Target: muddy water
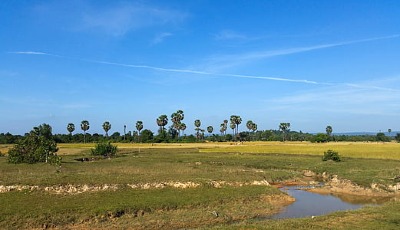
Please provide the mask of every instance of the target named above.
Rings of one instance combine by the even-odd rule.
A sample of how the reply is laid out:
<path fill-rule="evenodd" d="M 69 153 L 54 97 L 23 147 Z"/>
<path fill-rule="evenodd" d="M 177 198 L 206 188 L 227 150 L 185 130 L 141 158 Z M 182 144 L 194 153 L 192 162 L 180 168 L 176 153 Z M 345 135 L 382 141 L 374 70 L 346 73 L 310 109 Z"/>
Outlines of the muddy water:
<path fill-rule="evenodd" d="M 294 186 L 286 187 L 280 189 L 296 199 L 294 203 L 286 207 L 282 212 L 275 215 L 268 217 L 273 219 L 292 218 L 310 217 L 314 216 L 325 215 L 336 211 L 351 210 L 358 209 L 366 205 L 378 205 L 383 203 L 389 201 L 390 198 L 381 198 L 361 197 L 352 195 L 348 195 L 336 196 L 330 194 L 324 195 L 314 193 L 303 190 L 301 190 L 305 187 Z"/>

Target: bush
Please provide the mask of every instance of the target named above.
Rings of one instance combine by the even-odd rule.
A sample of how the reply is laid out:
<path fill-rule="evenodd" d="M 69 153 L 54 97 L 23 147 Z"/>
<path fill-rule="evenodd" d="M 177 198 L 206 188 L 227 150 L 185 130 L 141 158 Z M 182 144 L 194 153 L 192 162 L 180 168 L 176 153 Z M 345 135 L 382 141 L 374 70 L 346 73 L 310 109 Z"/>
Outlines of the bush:
<path fill-rule="evenodd" d="M 16 164 L 21 163 L 27 163 L 31 164 L 41 162 L 45 162 L 59 164 L 61 163 L 61 159 L 55 154 L 58 150 L 56 142 L 51 138 L 51 126 L 47 125 L 50 130 L 46 135 L 40 132 L 45 124 L 38 127 L 34 127 L 27 137 L 17 143 L 13 148 L 9 150 L 8 155 L 8 162 Z"/>
<path fill-rule="evenodd" d="M 341 160 L 340 156 L 338 152 L 331 150 L 327 150 L 329 151 L 324 152 L 324 156 L 323 156 L 322 160 L 325 161 L 331 160 L 336 162 L 340 162 Z"/>
<path fill-rule="evenodd" d="M 99 156 L 110 157 L 115 156 L 115 155 L 117 151 L 117 146 L 113 145 L 109 142 L 104 142 L 100 143 L 97 143 L 94 149 L 91 149 L 91 151 L 92 155 Z"/>

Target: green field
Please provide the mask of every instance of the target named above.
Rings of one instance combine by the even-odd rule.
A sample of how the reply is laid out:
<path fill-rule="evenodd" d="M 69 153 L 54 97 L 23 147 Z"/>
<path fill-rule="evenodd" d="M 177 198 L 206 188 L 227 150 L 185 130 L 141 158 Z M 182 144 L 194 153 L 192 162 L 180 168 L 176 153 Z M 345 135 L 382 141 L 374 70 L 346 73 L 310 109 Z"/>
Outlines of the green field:
<path fill-rule="evenodd" d="M 311 170 L 318 173 L 327 172 L 352 181 L 367 188 L 372 183 L 387 185 L 394 184 L 393 178 L 400 175 L 400 143 L 339 143 L 317 144 L 294 142 L 254 142 L 238 145 L 234 143 L 161 144 L 118 144 L 119 152 L 117 158 L 83 162 L 75 160 L 84 157 L 90 158 L 89 153 L 94 144 L 60 144 L 60 154 L 63 158 L 61 167 L 44 164 L 7 164 L 7 157 L 0 157 L 0 186 L 29 186 L 22 189 L 0 193 L 0 229 L 38 228 L 51 227 L 79 229 L 84 228 L 129 228 L 140 229 L 215 228 L 229 229 L 233 228 L 286 229 L 327 229 L 331 228 L 344 229 L 376 229 L 378 225 L 382 229 L 395 229 L 400 226 L 400 202 L 390 202 L 382 206 L 365 208 L 357 211 L 340 212 L 314 219 L 264 220 L 256 218 L 278 212 L 282 206 L 290 203 L 289 199 L 275 187 L 253 184 L 266 180 L 271 183 L 275 183 L 302 178 L 302 170 Z M 337 151 L 343 156 L 343 161 L 339 163 L 321 160 L 324 151 L 330 149 Z M 69 192 L 63 190 L 71 187 L 76 189 Z"/>

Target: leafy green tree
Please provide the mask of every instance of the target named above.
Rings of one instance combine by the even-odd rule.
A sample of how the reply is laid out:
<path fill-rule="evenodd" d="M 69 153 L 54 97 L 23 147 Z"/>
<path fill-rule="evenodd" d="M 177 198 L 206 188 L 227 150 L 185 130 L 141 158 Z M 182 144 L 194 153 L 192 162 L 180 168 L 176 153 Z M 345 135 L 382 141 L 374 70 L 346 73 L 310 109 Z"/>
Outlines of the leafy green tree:
<path fill-rule="evenodd" d="M 81 123 L 81 129 L 83 130 L 84 134 L 84 143 L 86 143 L 86 131 L 89 130 L 90 126 L 89 122 L 87 120 L 83 120 Z"/>
<path fill-rule="evenodd" d="M 280 131 L 282 131 L 283 141 L 287 140 L 286 139 L 287 132 L 290 130 L 290 123 L 280 123 L 279 128 Z"/>
<path fill-rule="evenodd" d="M 232 134 L 233 132 L 232 137 L 235 136 L 235 132 L 236 124 L 234 123 L 230 123 L 230 127 L 232 130 Z"/>
<path fill-rule="evenodd" d="M 153 140 L 154 135 L 153 132 L 147 129 L 144 129 L 141 133 L 141 141 L 146 143 L 154 141 Z"/>
<path fill-rule="evenodd" d="M 395 138 L 397 142 L 400 142 L 400 133 L 397 133 Z"/>
<path fill-rule="evenodd" d="M 384 142 L 388 142 L 391 140 L 382 132 L 378 132 L 380 133 L 377 133 L 376 137 L 376 141 Z"/>
<path fill-rule="evenodd" d="M 110 122 L 106 121 L 105 121 L 102 126 L 102 127 L 106 134 L 106 137 L 108 137 L 108 132 L 111 128 L 111 126 Z"/>
<path fill-rule="evenodd" d="M 8 155 L 8 161 L 15 164 L 22 163 L 29 163 L 29 164 L 41 162 L 61 164 L 61 158 L 57 156 L 56 152 L 58 151 L 57 145 L 55 141 L 53 140 L 51 130 L 51 126 L 47 124 L 43 124 L 38 127 L 34 127 L 32 131 L 23 139 L 17 143 L 14 147 L 9 150 Z"/>
<path fill-rule="evenodd" d="M 69 123 L 67 126 L 67 131 L 68 131 L 70 136 L 72 136 L 72 132 L 76 131 L 75 130 L 75 125 L 73 123 Z"/>

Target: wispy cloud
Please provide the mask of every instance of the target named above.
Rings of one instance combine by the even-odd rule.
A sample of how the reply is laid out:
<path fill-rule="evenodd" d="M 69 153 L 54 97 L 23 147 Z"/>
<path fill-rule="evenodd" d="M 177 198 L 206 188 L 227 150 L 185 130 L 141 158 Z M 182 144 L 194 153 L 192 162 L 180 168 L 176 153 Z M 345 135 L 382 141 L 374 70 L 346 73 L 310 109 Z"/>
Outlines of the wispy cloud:
<path fill-rule="evenodd" d="M 239 74 L 223 73 L 218 73 L 205 71 L 201 71 L 188 69 L 170 68 L 166 68 L 147 65 L 139 65 L 111 62 L 94 60 L 77 58 L 73 58 L 65 56 L 57 55 L 41 52 L 28 52 L 20 51 L 18 52 L 10 52 L 8 53 L 26 55 L 28 54 L 45 55 L 70 59 L 100 64 L 118 66 L 130 68 L 135 68 L 148 69 L 156 71 L 169 72 L 180 73 L 193 74 L 202 75 L 217 76 L 226 77 L 241 78 L 256 79 L 263 80 L 278 81 L 298 83 L 313 84 L 321 84 L 314 81 L 299 79 L 295 79 L 275 77 L 262 76 L 252 75 Z"/>
<path fill-rule="evenodd" d="M 215 35 L 214 36 L 215 39 L 218 40 L 227 40 L 238 39 L 242 40 L 243 39 L 247 39 L 247 36 L 243 34 L 230 30 L 223 30 L 221 31 Z"/>
<path fill-rule="evenodd" d="M 381 40 L 392 39 L 400 38 L 400 34 L 394 34 L 394 35 L 378 37 L 370 38 L 348 41 L 333 43 L 324 44 L 302 47 L 297 47 L 285 49 L 250 52 L 231 55 L 222 55 L 214 56 L 208 59 L 208 65 L 213 66 L 225 67 L 230 67 L 247 63 L 253 61 L 280 56 L 290 55 L 300 53 L 330 48 L 355 44 Z"/>
<path fill-rule="evenodd" d="M 171 36 L 173 35 L 172 33 L 164 32 L 165 33 L 157 34 L 155 37 L 152 42 L 152 44 L 157 44 L 163 42 L 165 38 L 166 40 L 166 38 Z"/>
<path fill-rule="evenodd" d="M 105 32 L 114 36 L 121 36 L 130 31 L 134 31 L 146 27 L 172 25 L 177 24 L 183 21 L 187 17 L 186 13 L 174 10 L 152 6 L 139 3 L 129 3 L 125 3 L 105 8 L 92 8 L 83 14 L 81 28 L 84 30 L 93 29 Z"/>
<path fill-rule="evenodd" d="M 294 111 L 300 114 L 307 111 L 317 111 L 322 110 L 329 113 L 345 115 L 346 114 L 373 115 L 379 115 L 392 116 L 400 114 L 400 89 L 392 88 L 386 86 L 387 84 L 391 85 L 394 84 L 399 85 L 400 81 L 400 78 L 395 78 L 393 79 L 382 79 L 366 82 L 361 82 L 353 84 L 348 84 L 348 83 L 322 87 L 308 91 L 298 92 L 290 96 L 268 100 L 267 103 L 275 109 L 280 109 Z M 374 84 L 379 86 L 373 86 Z"/>

